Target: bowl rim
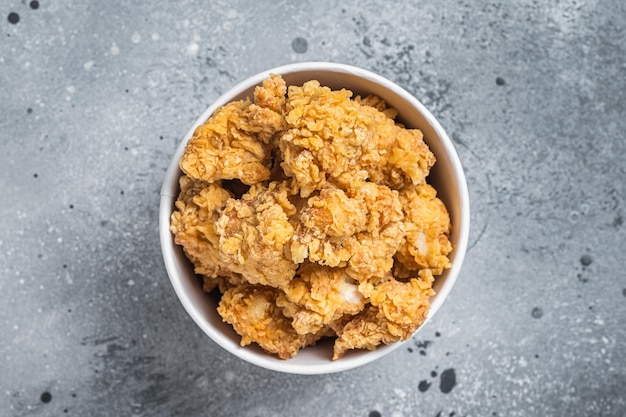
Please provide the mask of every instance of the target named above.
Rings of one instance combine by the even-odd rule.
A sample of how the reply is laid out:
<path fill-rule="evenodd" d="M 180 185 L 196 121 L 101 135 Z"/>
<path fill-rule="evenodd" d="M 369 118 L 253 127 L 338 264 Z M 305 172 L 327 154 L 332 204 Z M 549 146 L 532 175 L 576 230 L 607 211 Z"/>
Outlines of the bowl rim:
<path fill-rule="evenodd" d="M 374 350 L 350 360 L 343 359 L 313 366 L 292 363 L 288 360 L 278 362 L 259 355 L 246 347 L 234 349 L 221 333 L 207 323 L 184 289 L 180 276 L 182 272 L 178 267 L 173 248 L 173 237 L 169 229 L 173 203 L 177 197 L 178 180 L 182 172 L 178 165 L 187 144 L 197 127 L 203 123 L 220 107 L 233 100 L 237 95 L 259 84 L 271 74 L 288 74 L 314 71 L 344 73 L 378 84 L 407 102 L 419 112 L 433 129 L 443 146 L 451 164 L 458 187 L 458 194 L 460 205 L 460 218 L 459 238 L 456 246 L 453 265 L 447 272 L 446 280 L 435 296 L 425 320 L 419 327 L 418 331 L 435 315 L 447 298 L 459 275 L 468 246 L 470 215 L 469 194 L 463 168 L 452 142 L 439 122 L 425 106 L 415 97 L 398 85 L 382 76 L 365 69 L 345 64 L 329 62 L 302 62 L 279 66 L 258 73 L 238 83 L 218 97 L 196 120 L 178 145 L 166 172 L 160 192 L 159 231 L 162 255 L 169 279 L 181 304 L 192 319 L 211 339 L 227 351 L 243 360 L 266 369 L 293 374 L 321 374 L 339 372 L 355 368 L 373 362 L 398 348 L 409 340 L 381 346 Z"/>

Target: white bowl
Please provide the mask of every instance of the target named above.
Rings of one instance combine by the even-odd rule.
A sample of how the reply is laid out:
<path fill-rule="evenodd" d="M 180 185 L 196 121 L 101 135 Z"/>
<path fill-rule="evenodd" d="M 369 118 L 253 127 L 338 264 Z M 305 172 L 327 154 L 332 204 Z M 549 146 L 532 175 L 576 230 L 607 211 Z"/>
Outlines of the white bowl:
<path fill-rule="evenodd" d="M 343 371 L 375 361 L 401 346 L 401 342 L 380 347 L 373 351 L 351 351 L 338 361 L 332 361 L 332 343 L 326 342 L 302 350 L 293 358 L 285 361 L 266 353 L 256 345 L 240 346 L 240 338 L 229 324 L 223 322 L 216 310 L 218 299 L 204 293 L 191 265 L 180 246 L 176 245 L 170 230 L 170 218 L 179 191 L 178 181 L 180 176 L 179 161 L 195 129 L 209 118 L 217 108 L 229 102 L 252 96 L 254 88 L 272 73 L 282 75 L 288 85 L 301 85 L 305 82 L 314 79 L 333 89 L 346 88 L 359 95 L 376 94 L 399 112 L 398 120 L 408 127 L 422 129 L 425 141 L 438 159 L 428 178 L 449 210 L 452 227 L 450 238 L 453 248 L 450 258 L 452 267 L 436 278 L 435 290 L 427 320 L 437 312 L 450 292 L 459 274 L 467 246 L 469 230 L 469 200 L 466 182 L 461 164 L 451 141 L 434 116 L 415 98 L 393 82 L 366 70 L 346 65 L 333 63 L 314 62 L 287 65 L 268 70 L 251 77 L 235 86 L 220 97 L 200 116 L 188 132 L 178 148 L 167 171 L 161 191 L 160 210 L 160 237 L 165 266 L 176 293 L 187 312 L 201 329 L 215 342 L 231 353 L 253 364 L 272 370 L 297 374 L 319 374 Z"/>

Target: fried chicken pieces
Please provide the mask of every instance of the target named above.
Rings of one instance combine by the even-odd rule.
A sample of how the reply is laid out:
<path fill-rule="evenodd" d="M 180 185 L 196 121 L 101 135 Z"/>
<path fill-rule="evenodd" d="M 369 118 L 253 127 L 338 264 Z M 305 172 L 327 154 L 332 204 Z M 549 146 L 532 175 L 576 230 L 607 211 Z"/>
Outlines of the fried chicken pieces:
<path fill-rule="evenodd" d="M 450 267 L 450 221 L 447 210 L 426 178 L 435 161 L 419 130 L 406 129 L 394 121 L 395 112 L 377 97 L 353 98 L 349 90 L 332 91 L 315 81 L 288 88 L 281 76 L 273 75 L 255 89 L 253 100 L 234 101 L 217 110 L 193 135 L 180 162 L 180 191 L 171 220 L 171 231 L 204 281 L 203 288 L 207 292 L 217 288 L 222 295 L 217 311 L 242 338 L 241 346 L 254 343 L 285 360 L 295 355 L 300 349 L 326 337 L 335 337 L 333 359 L 340 359 L 349 349 L 369 349 L 409 338 L 426 318 L 435 275 Z"/>

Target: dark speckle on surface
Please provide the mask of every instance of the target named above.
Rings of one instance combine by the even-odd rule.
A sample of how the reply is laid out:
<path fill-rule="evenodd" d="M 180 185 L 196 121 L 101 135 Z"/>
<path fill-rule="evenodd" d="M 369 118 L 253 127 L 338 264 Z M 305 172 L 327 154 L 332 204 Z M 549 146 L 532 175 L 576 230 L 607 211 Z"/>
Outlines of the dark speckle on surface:
<path fill-rule="evenodd" d="M 29 3 L 30 8 L 34 10 L 38 9 L 40 5 L 39 6 L 39 1 L 35 0 L 34 0 Z"/>
<path fill-rule="evenodd" d="M 40 397 L 41 402 L 45 403 L 49 403 L 52 399 L 52 396 L 50 392 L 46 391 L 42 393 Z"/>
<path fill-rule="evenodd" d="M 376 410 L 372 410 L 368 415 L 368 417 L 382 417 L 380 412 Z"/>
<path fill-rule="evenodd" d="M 626 289 L 625 287 L 622 291 L 622 294 L 625 298 L 626 296 Z"/>
<path fill-rule="evenodd" d="M 580 258 L 580 262 L 582 266 L 586 267 L 592 264 L 593 260 L 591 256 L 589 254 L 585 254 Z"/>
<path fill-rule="evenodd" d="M 19 14 L 14 12 L 10 12 L 12 13 L 9 13 L 8 18 L 9 23 L 13 24 L 17 24 L 19 22 L 20 18 Z"/>
<path fill-rule="evenodd" d="M 541 308 L 537 307 L 534 307 L 531 312 L 531 316 L 536 319 L 538 319 L 542 317 L 543 315 L 543 311 Z"/>
<path fill-rule="evenodd" d="M 424 340 L 420 341 L 415 341 L 416 348 L 417 347 L 421 349 L 427 349 L 432 343 L 432 341 L 428 340 Z"/>
<path fill-rule="evenodd" d="M 450 368 L 445 370 L 441 373 L 440 380 L 440 389 L 442 393 L 446 394 L 452 391 L 456 384 L 456 376 L 454 368 Z"/>
<path fill-rule="evenodd" d="M 505 82 L 504 78 L 500 77 L 497 77 L 496 79 L 496 83 L 498 86 L 502 86 L 505 85 L 506 82 Z"/>
<path fill-rule="evenodd" d="M 431 384 L 431 383 L 426 380 L 419 381 L 418 388 L 420 392 L 425 392 L 430 388 Z"/>
<path fill-rule="evenodd" d="M 292 49 L 297 53 L 302 54 L 308 51 L 308 44 L 307 40 L 301 37 L 298 37 L 292 40 Z"/>
<path fill-rule="evenodd" d="M 434 369 L 432 372 L 431 370 L 431 374 L 430 372 L 431 377 L 435 378 L 438 374 L 437 373 Z"/>
<path fill-rule="evenodd" d="M 27 107 L 27 114 L 32 114 L 33 110 L 33 109 L 29 107 L 28 109 Z"/>

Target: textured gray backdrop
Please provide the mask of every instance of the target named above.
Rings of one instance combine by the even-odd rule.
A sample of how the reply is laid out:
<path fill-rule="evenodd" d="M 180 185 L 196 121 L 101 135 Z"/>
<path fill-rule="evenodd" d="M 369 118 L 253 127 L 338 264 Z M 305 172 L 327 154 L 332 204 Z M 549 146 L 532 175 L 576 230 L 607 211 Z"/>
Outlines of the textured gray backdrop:
<path fill-rule="evenodd" d="M 626 6 L 622 0 L 476 1 L 244 1 L 83 2 L 3 0 L 0 9 L 0 415 L 17 416 L 366 416 L 622 416 L 626 414 L 626 224 Z M 403 348 L 372 365 L 340 374 L 306 377 L 278 374 L 241 362 L 210 341 L 187 316 L 171 288 L 161 258 L 157 226 L 160 184 L 171 156 L 190 125 L 217 96 L 245 77 L 278 65 L 311 60 L 343 62 L 372 70 L 402 85 L 431 109 L 454 141 L 467 173 L 472 203 L 470 249 L 457 285 L 439 313 Z"/>

